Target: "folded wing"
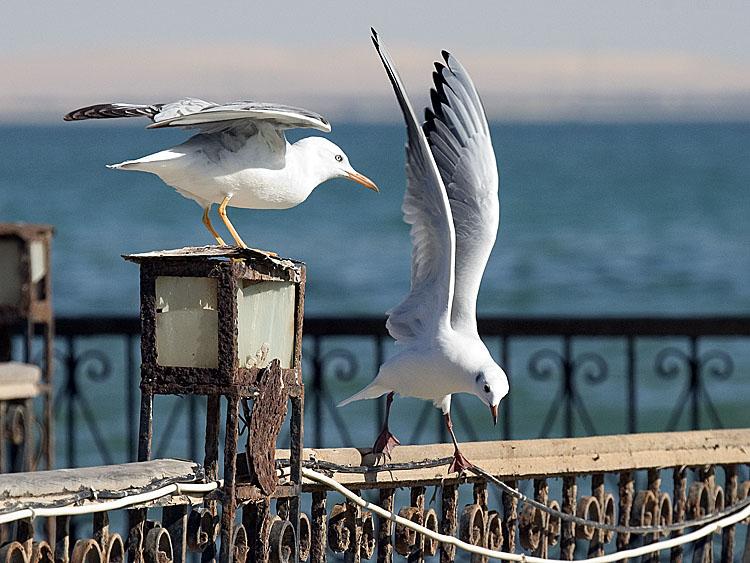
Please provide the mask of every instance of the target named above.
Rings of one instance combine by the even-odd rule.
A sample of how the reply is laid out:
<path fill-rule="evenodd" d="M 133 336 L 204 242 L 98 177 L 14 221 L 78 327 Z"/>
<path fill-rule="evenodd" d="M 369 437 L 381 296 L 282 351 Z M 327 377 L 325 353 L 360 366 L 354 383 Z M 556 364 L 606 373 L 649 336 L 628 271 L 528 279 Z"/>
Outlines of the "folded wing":
<path fill-rule="evenodd" d="M 92 105 L 72 111 L 63 117 L 67 121 L 76 120 L 127 117 L 149 117 L 154 122 L 147 128 L 176 127 L 212 131 L 234 127 L 245 128 L 250 122 L 279 130 L 295 128 L 312 128 L 327 132 L 331 129 L 327 120 L 317 113 L 300 108 L 278 104 L 248 101 L 233 102 L 221 105 L 195 98 L 187 98 L 173 103 L 144 105 L 120 103 Z"/>

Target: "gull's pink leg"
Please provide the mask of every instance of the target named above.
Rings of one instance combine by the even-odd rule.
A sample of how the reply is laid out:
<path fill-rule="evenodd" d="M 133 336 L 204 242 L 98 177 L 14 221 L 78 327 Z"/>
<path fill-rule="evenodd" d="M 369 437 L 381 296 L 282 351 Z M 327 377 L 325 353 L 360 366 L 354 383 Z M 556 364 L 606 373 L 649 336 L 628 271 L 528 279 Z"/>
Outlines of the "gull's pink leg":
<path fill-rule="evenodd" d="M 394 447 L 400 444 L 399 440 L 389 432 L 388 425 L 388 421 L 390 408 L 393 398 L 394 392 L 390 392 L 387 397 L 386 402 L 386 410 L 384 426 L 381 432 L 377 438 L 373 447 L 373 453 L 383 453 L 389 459 L 391 459 L 391 453 Z"/>
<path fill-rule="evenodd" d="M 460 451 L 455 436 L 449 412 L 445 414 L 446 421 L 446 425 L 450 433 L 455 449 L 454 458 L 448 469 L 448 473 L 458 472 L 459 476 L 463 474 L 465 470 L 471 467 L 472 465 Z"/>

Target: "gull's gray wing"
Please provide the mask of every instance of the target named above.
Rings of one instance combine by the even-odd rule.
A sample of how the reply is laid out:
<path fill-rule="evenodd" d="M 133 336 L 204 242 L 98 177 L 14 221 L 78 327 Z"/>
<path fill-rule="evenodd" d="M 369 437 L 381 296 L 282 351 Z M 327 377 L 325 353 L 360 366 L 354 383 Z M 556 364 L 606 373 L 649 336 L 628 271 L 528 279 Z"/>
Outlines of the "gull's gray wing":
<path fill-rule="evenodd" d="M 392 85 L 405 119 L 408 137 L 406 148 L 406 162 L 407 184 L 402 208 L 405 222 L 411 225 L 412 257 L 411 290 L 399 305 L 388 311 L 387 327 L 391 335 L 401 343 L 423 338 L 428 339 L 442 326 L 449 327 L 454 278 L 454 244 L 453 222 L 446 192 L 427 140 L 418 122 L 401 80 L 387 51 L 380 42 L 376 32 L 372 29 L 372 38 Z"/>
<path fill-rule="evenodd" d="M 436 63 L 433 75 L 434 87 L 431 91 L 431 108 L 425 109 L 426 119 L 424 129 L 448 195 L 452 213 L 456 239 L 455 262 L 455 284 L 451 317 L 453 329 L 476 331 L 476 299 L 483 274 L 497 235 L 499 220 L 498 177 L 497 163 L 483 106 L 469 75 L 454 56 L 443 50 L 444 64 Z"/>
<path fill-rule="evenodd" d="M 149 117 L 154 123 L 147 128 L 172 127 L 180 127 L 208 132 L 235 128 L 244 129 L 253 123 L 260 127 L 270 127 L 280 131 L 293 128 L 312 128 L 327 132 L 331 129 L 327 120 L 317 113 L 300 108 L 280 104 L 246 101 L 233 102 L 222 105 L 194 98 L 187 98 L 173 103 L 145 105 L 118 103 L 92 105 L 71 112 L 64 116 L 65 121 L 100 118 L 135 117 Z"/>

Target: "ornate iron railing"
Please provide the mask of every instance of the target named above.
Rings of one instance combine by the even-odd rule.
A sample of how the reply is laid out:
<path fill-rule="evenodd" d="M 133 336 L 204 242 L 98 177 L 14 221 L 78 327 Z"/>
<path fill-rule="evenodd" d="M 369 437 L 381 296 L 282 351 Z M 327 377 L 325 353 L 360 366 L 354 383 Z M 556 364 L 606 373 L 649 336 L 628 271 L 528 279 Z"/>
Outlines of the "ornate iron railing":
<path fill-rule="evenodd" d="M 471 546 L 508 553 L 514 561 L 613 556 L 627 562 L 625 549 L 662 548 L 641 557 L 643 563 L 692 561 L 696 563 L 747 561 L 750 556 L 749 518 L 750 486 L 748 475 L 750 429 L 642 434 L 583 438 L 466 443 L 463 451 L 483 470 L 460 478 L 445 473 L 452 447 L 447 444 L 397 447 L 391 467 L 360 466 L 361 454 L 353 448 L 306 450 L 300 526 L 293 524 L 286 494 L 283 451 L 277 451 L 278 482 L 273 507 L 269 497 L 242 502 L 229 539 L 227 563 L 324 563 L 340 552 L 345 563 L 358 563 L 363 559 L 392 563 L 397 554 L 414 563 L 464 561 Z M 0 523 L 16 523 L 5 531 L 8 540 L 0 550 L 0 560 L 15 563 L 120 563 L 124 561 L 184 563 L 189 552 L 200 553 L 200 561 L 212 561 L 218 552 L 216 497 L 227 493 L 222 483 L 206 483 L 200 465 L 184 460 L 162 460 L 70 471 L 3 475 L 0 484 Z M 43 540 L 34 517 L 55 518 L 55 534 Z M 128 509 L 127 525 L 110 529 L 110 516 L 122 515 Z M 71 514 L 81 514 L 81 536 L 71 530 Z M 372 514 L 382 509 L 403 519 L 395 522 Z M 412 522 L 439 536 L 414 532 Z M 488 558 L 473 553 L 471 563 L 485 563 Z M 649 546 L 668 538 L 675 540 L 671 546 Z M 460 550 L 446 538 L 459 538 Z M 437 463 L 414 463 L 430 457 Z M 349 496 L 343 501 L 333 487 Z M 363 507 L 360 495 L 371 503 Z"/>
<path fill-rule="evenodd" d="M 747 426 L 746 400 L 750 374 L 750 317 L 660 318 L 578 318 L 481 318 L 478 327 L 491 352 L 510 375 L 511 393 L 502 401 L 499 431 L 488 424 L 489 417 L 473 419 L 473 397 L 454 397 L 452 411 L 459 440 L 499 439 L 588 435 Z M 133 460 L 136 456 L 139 367 L 139 320 L 131 317 L 65 317 L 56 319 L 56 397 L 58 465 L 70 467 Z M 303 374 L 306 385 L 305 445 L 313 447 L 368 445 L 378 432 L 384 404 L 372 400 L 359 406 L 336 409 L 335 404 L 370 381 L 385 358 L 395 350 L 381 317 L 304 319 Z M 194 397 L 166 399 L 156 423 L 175 430 L 157 434 L 165 438 L 154 444 L 154 457 L 177 456 L 199 459 L 205 405 Z M 392 428 L 404 444 L 447 441 L 441 414 L 426 402 L 395 401 Z"/>

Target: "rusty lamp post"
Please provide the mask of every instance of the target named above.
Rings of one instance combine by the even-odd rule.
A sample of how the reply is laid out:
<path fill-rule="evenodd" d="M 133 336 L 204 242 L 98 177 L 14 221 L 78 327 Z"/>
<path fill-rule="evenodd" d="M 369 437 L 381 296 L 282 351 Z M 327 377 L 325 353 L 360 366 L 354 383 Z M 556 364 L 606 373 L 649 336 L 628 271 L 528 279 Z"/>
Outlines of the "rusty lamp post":
<path fill-rule="evenodd" d="M 245 249 L 222 247 L 189 248 L 123 256 L 140 265 L 142 352 L 139 461 L 150 460 L 154 394 L 201 395 L 207 396 L 207 417 L 204 467 L 208 479 L 217 479 L 221 396 L 227 399 L 225 430 L 220 562 L 227 562 L 232 544 L 236 508 L 243 507 L 243 522 L 248 538 L 257 537 L 268 518 L 268 499 L 276 498 L 289 508 L 287 520 L 276 524 L 299 539 L 299 499 L 301 488 L 303 389 L 301 370 L 301 349 L 305 278 L 305 264 Z M 290 424 L 291 475 L 287 483 L 278 486 L 274 460 L 276 438 L 287 415 L 287 402 L 292 404 Z M 239 424 L 242 408 L 248 433 L 246 452 L 238 454 Z M 209 501 L 208 508 L 217 515 L 216 503 Z"/>

